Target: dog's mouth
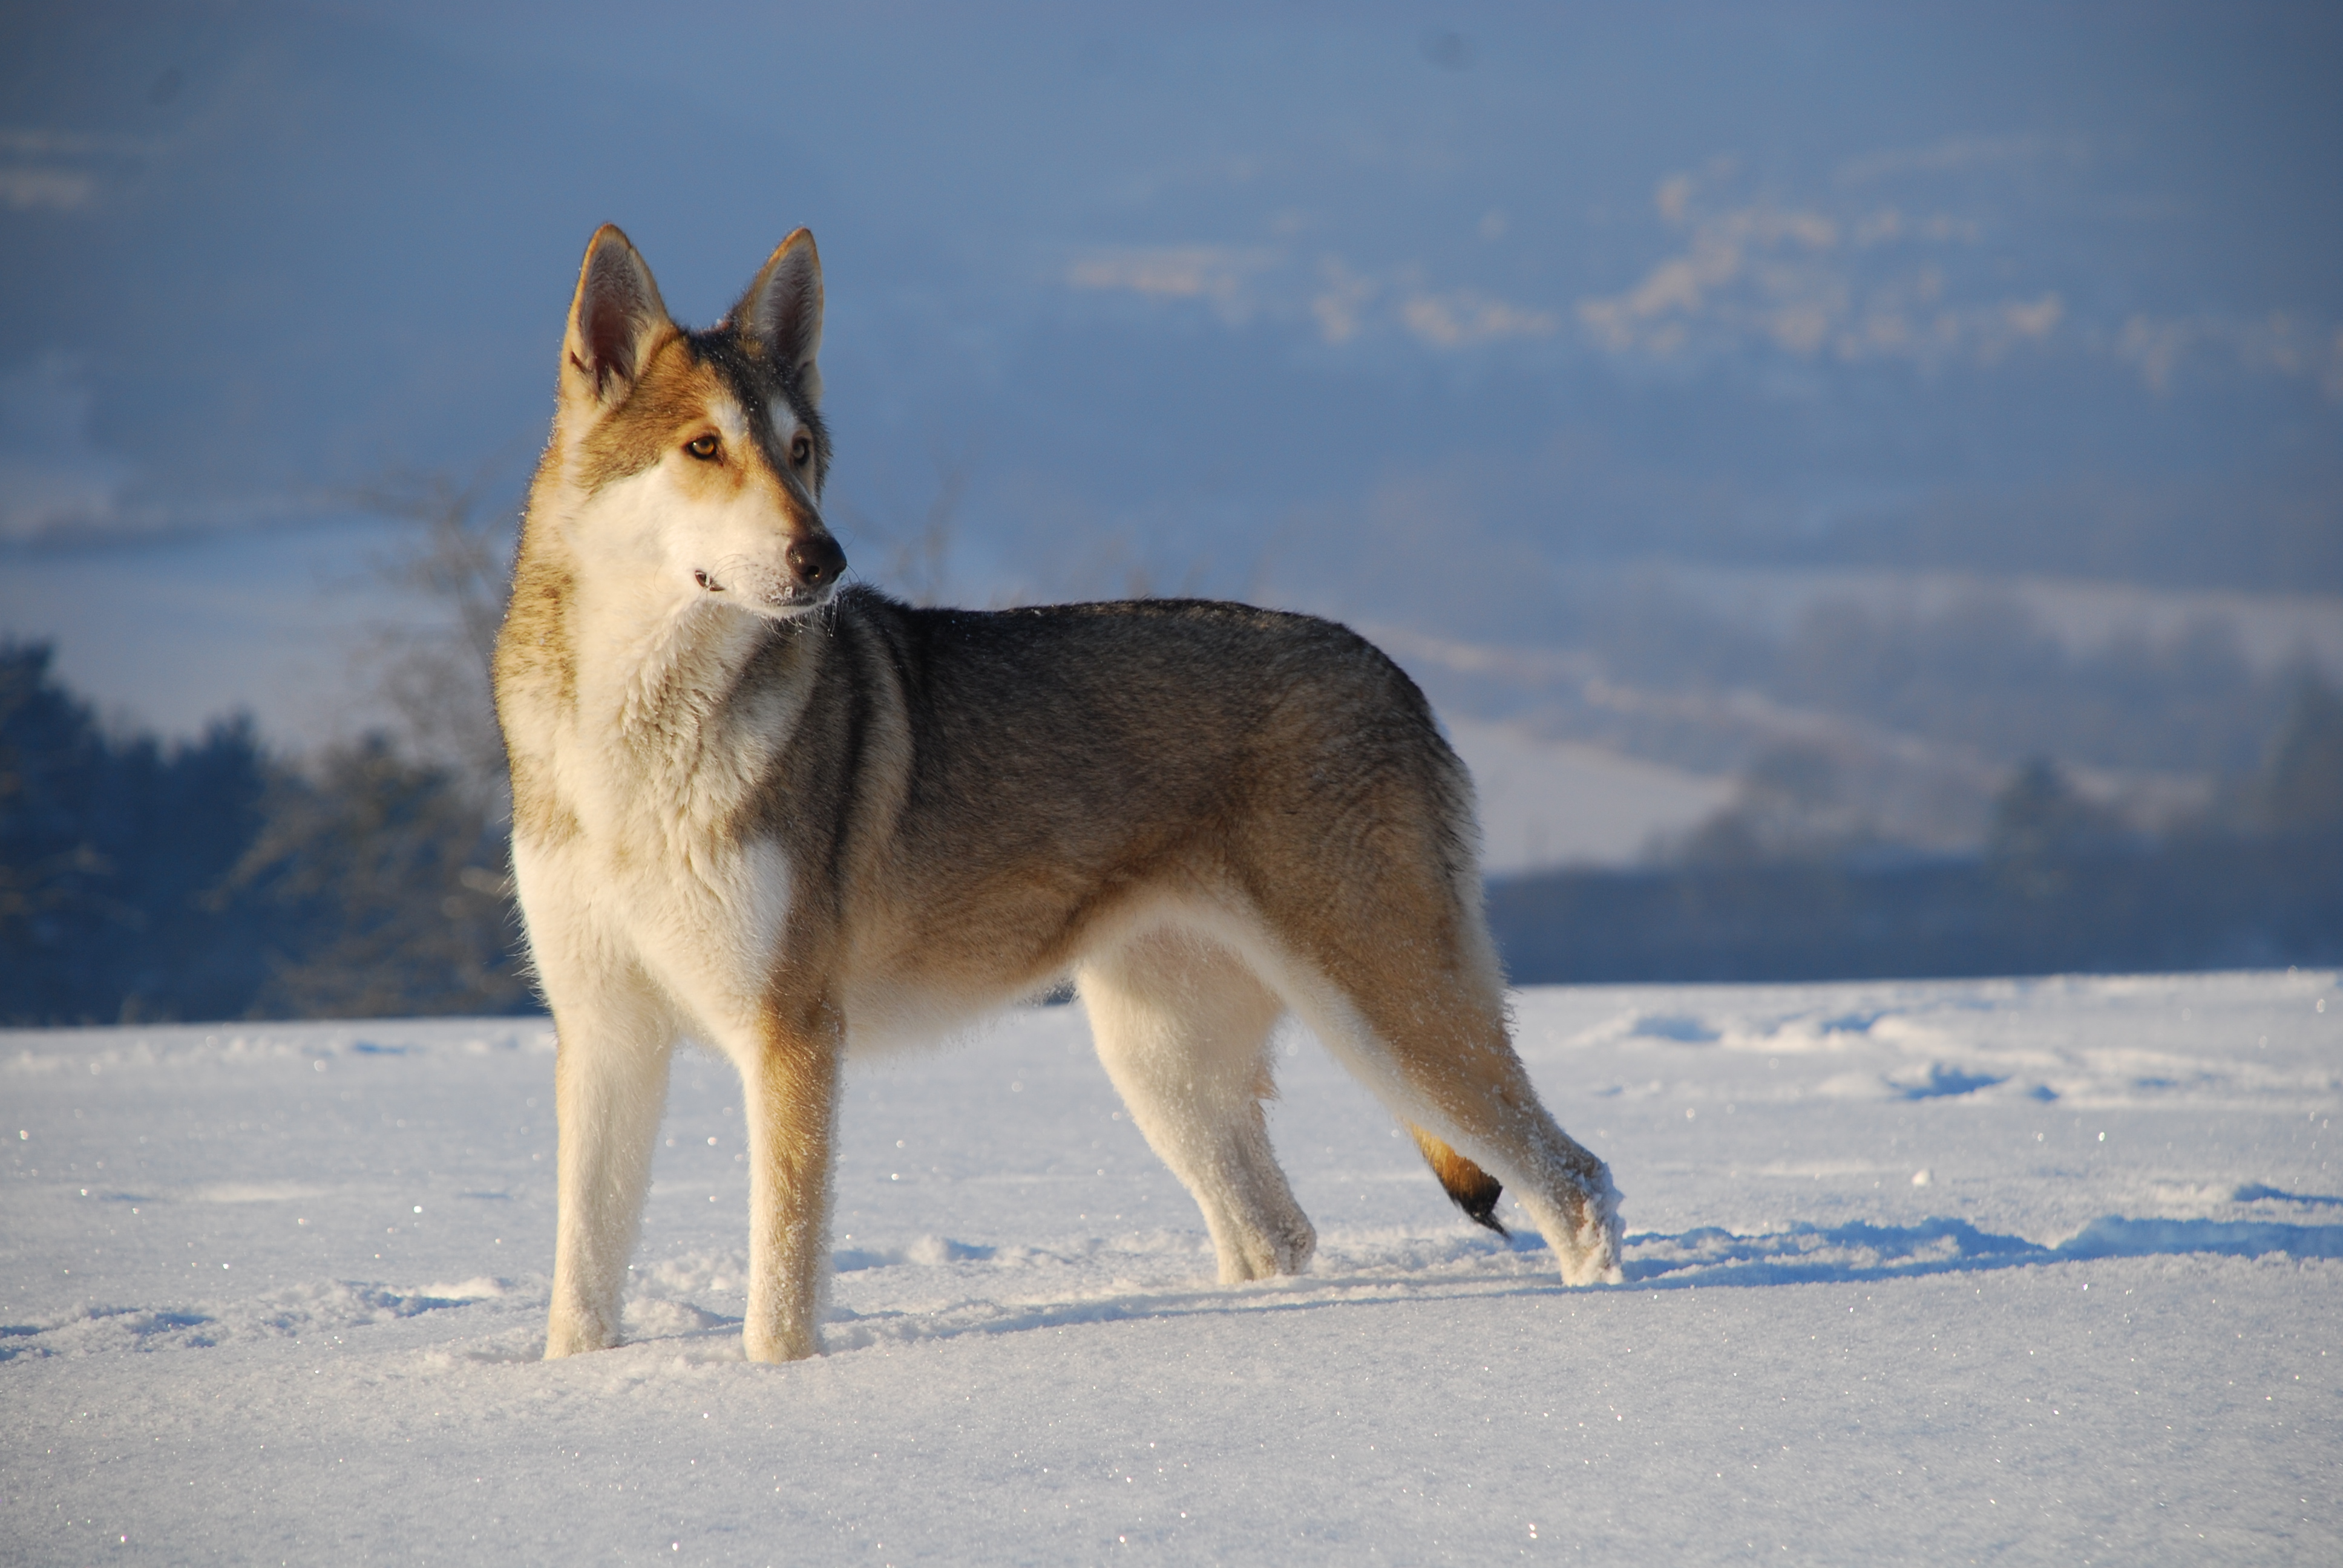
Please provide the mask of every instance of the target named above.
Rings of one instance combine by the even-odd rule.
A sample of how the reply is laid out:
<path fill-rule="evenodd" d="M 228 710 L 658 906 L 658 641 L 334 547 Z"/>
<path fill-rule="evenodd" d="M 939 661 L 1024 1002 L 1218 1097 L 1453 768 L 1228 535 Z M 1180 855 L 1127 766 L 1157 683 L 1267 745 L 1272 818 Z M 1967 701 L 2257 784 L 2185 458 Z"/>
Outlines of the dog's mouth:
<path fill-rule="evenodd" d="M 777 572 L 735 569 L 729 572 L 703 568 L 693 570 L 694 584 L 706 598 L 720 600 L 769 618 L 791 619 L 820 608 L 831 598 L 839 583 L 835 577 L 812 584 L 799 583 Z"/>

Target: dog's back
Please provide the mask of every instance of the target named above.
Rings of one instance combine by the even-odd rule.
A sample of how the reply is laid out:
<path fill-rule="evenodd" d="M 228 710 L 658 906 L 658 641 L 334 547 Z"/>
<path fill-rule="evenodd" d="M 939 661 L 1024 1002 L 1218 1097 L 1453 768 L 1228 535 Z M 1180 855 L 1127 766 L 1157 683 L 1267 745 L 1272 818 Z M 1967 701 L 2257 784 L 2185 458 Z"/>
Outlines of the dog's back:
<path fill-rule="evenodd" d="M 985 612 L 909 608 L 865 589 L 848 589 L 822 632 L 844 674 L 886 696 L 814 703 L 789 764 L 835 779 L 839 805 L 812 818 L 844 824 L 857 819 L 848 800 L 900 797 L 897 812 L 861 829 L 883 836 L 883 851 L 834 856 L 863 879 L 838 891 L 848 906 L 917 922 L 913 944 L 931 965 L 940 945 L 979 944 L 1010 993 L 1046 982 L 1080 955 L 1098 923 L 1136 918 L 1146 900 L 1308 885 L 1332 872 L 1343 888 L 1356 886 L 1362 852 L 1400 849 L 1446 894 L 1439 923 L 1453 927 L 1476 899 L 1470 783 L 1412 680 L 1348 628 L 1312 618 L 1208 601 L 1133 601 Z M 830 747 L 857 759 L 850 773 L 811 754 Z M 960 912 L 989 911 L 979 930 L 952 930 Z"/>

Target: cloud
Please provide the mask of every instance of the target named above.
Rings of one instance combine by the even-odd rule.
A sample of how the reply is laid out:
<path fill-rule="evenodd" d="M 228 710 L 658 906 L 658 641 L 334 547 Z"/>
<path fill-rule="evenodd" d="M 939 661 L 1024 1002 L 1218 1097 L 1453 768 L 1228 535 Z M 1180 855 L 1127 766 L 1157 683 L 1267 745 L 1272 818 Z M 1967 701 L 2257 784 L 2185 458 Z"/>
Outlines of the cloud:
<path fill-rule="evenodd" d="M 74 211 L 90 206 L 99 193 L 102 176 L 153 156 L 162 145 L 147 137 L 68 132 L 34 127 L 0 127 L 0 206 L 15 211 L 35 210 Z"/>
<path fill-rule="evenodd" d="M 2001 307 L 2002 317 L 2015 336 L 2026 338 L 2039 338 L 2045 337 L 2057 326 L 2064 314 L 2063 301 L 2056 292 L 2047 292 L 2035 301 L 2008 301 Z"/>
<path fill-rule="evenodd" d="M 34 167 L 0 167 L 0 202 L 15 210 L 45 207 L 62 211 L 87 206 L 96 190 L 94 177 L 76 171 Z"/>
<path fill-rule="evenodd" d="M 1655 189 L 1654 198 L 1655 207 L 1664 220 L 1673 225 L 1680 225 L 1684 221 L 1694 187 L 1694 176 L 1688 173 L 1678 172 L 1663 179 Z"/>
<path fill-rule="evenodd" d="M 1326 345 L 1338 347 L 1356 336 L 1363 327 L 1364 311 L 1382 288 L 1376 281 L 1354 273 L 1338 257 L 1327 256 L 1322 261 L 1321 271 L 1325 286 L 1311 299 L 1311 310 Z"/>
<path fill-rule="evenodd" d="M 2159 395 L 2214 371 L 2295 378 L 2343 403 L 2343 334 L 2332 319 L 2298 312 L 2250 319 L 2205 314 L 2093 321 L 2050 278 L 2013 274 L 2009 226 L 1978 213 L 1918 203 L 1879 186 L 1893 175 L 2008 167 L 2051 157 L 2083 157 L 2080 143 L 2019 137 L 1959 139 L 1857 159 L 1841 167 L 1835 190 L 1784 193 L 1763 187 L 1727 157 L 1658 180 L 1650 197 L 1669 242 L 1624 287 L 1558 305 L 1507 297 L 1407 259 L 1370 268 L 1332 252 L 1310 253 L 1300 222 L 1282 221 L 1261 246 L 1200 243 L 1085 250 L 1067 262 L 1062 278 L 1075 291 L 1121 294 L 1163 305 L 1202 303 L 1230 327 L 1266 324 L 1313 335 L 1330 350 L 1394 342 L 1448 356 L 1574 337 L 1622 364 L 1688 366 L 1757 356 L 1810 364 L 1990 367 L 2026 354 L 2083 355 L 2124 365 Z M 1476 235 L 1503 236 L 1506 225 L 1483 221 Z"/>
<path fill-rule="evenodd" d="M 1201 300 L 1210 303 L 1225 319 L 1242 319 L 1256 307 L 1249 283 L 1254 276 L 1282 261 L 1281 252 L 1210 245 L 1176 246 L 1093 251 L 1076 258 L 1068 268 L 1067 282 L 1077 289 L 1131 293 L 1155 300 Z"/>
<path fill-rule="evenodd" d="M 1702 172 L 1672 174 L 1655 186 L 1653 204 L 1665 224 L 1684 236 L 1679 251 L 1662 257 L 1624 291 L 1578 299 L 1575 317 L 1594 345 L 1614 357 L 1660 361 L 1756 350 L 1852 362 L 1899 359 L 1926 365 L 1958 356 L 1991 361 L 2018 344 L 2047 340 L 2066 317 L 2065 301 L 2055 292 L 1963 301 L 1947 300 L 1946 259 L 1976 244 L 1983 230 L 1978 220 L 1947 213 L 1912 214 L 1900 206 L 1797 203 L 1737 191 L 1737 169 L 1719 159 Z M 1945 148 L 1931 156 L 1943 166 L 1984 156 L 1973 148 Z"/>
<path fill-rule="evenodd" d="M 163 143 L 159 139 L 116 133 L 85 133 L 38 127 L 0 127 L 0 156 L 147 156 L 161 149 Z"/>
<path fill-rule="evenodd" d="M 0 542 L 22 543 L 119 531 L 129 464 L 96 447 L 87 434 L 93 398 L 82 364 L 70 357 L 52 354 L 0 374 Z"/>
<path fill-rule="evenodd" d="M 1435 350 L 1455 351 L 1507 341 L 1552 337 L 1564 318 L 1553 308 L 1505 299 L 1471 287 L 1426 287 L 1420 265 L 1399 266 L 1379 274 L 1362 270 L 1336 254 L 1319 256 L 1311 280 L 1290 248 L 1200 244 L 1088 251 L 1068 264 L 1067 285 L 1082 291 L 1128 293 L 1156 302 L 1202 301 L 1232 326 L 1260 317 L 1312 323 L 1323 344 L 1337 348 L 1371 336 L 1401 334 Z"/>
<path fill-rule="evenodd" d="M 2090 145 L 2080 136 L 2052 137 L 2028 134 L 1947 137 L 1918 147 L 1886 149 L 1842 162 L 1834 177 L 1842 187 L 1913 175 L 1945 175 L 2035 164 L 2054 159 L 2078 166 L 2090 159 Z"/>
<path fill-rule="evenodd" d="M 1454 348 L 1507 338 L 1548 337 L 1555 330 L 1559 319 L 1553 312 L 1518 306 L 1466 290 L 1443 295 L 1416 295 L 1401 305 L 1402 320 L 1417 338 L 1437 347 Z"/>
<path fill-rule="evenodd" d="M 2174 392 L 2187 374 L 2206 375 L 2225 367 L 2312 382 L 2331 401 L 2343 402 L 2343 327 L 2283 312 L 2274 312 L 2263 318 L 2248 319 L 2209 314 L 2161 317 L 2138 313 L 2127 318 L 2111 344 L 2114 357 L 2132 367 L 2146 387 L 2160 396 Z"/>

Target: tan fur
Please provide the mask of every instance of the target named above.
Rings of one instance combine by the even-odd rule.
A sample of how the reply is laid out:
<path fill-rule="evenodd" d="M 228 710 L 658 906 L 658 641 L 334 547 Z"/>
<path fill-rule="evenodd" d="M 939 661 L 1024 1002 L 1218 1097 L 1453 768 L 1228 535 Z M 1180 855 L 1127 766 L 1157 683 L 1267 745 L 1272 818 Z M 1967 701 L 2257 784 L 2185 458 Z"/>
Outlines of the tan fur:
<path fill-rule="evenodd" d="M 747 1088 L 752 1212 L 747 1352 L 775 1360 L 817 1352 L 840 1075 L 848 1049 L 930 1037 L 1072 975 L 1090 1010 L 1101 1059 L 1145 1136 L 1198 1198 L 1226 1282 L 1304 1268 L 1315 1242 L 1267 1140 L 1271 1030 L 1292 1010 L 1406 1121 L 1451 1196 L 1486 1223 L 1501 1180 L 1513 1186 L 1574 1284 L 1619 1279 L 1616 1197 L 1605 1168 L 1544 1113 L 1508 1040 L 1500 973 L 1480 910 L 1469 780 L 1412 683 L 1373 647 L 1330 623 L 1236 606 L 1160 601 L 981 613 L 914 610 L 862 589 L 834 593 L 840 558 L 818 509 L 829 445 L 817 411 L 820 268 L 802 230 L 777 250 L 726 324 L 701 334 L 676 328 L 632 246 L 608 228 L 588 247 L 566 337 L 555 432 L 533 487 L 497 679 L 513 772 L 516 879 L 558 1035 L 560 1213 L 548 1356 L 612 1344 L 673 1042 L 688 1033 L 729 1054 Z"/>

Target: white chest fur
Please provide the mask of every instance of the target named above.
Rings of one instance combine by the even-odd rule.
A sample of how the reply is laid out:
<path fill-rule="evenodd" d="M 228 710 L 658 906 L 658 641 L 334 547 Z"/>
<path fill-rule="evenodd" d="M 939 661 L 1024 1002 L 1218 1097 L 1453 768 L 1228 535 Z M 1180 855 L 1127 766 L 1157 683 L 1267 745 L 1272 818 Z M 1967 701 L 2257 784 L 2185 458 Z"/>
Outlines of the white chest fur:
<path fill-rule="evenodd" d="M 779 842 L 741 826 L 794 717 L 788 691 L 743 694 L 739 675 L 764 631 L 749 616 L 690 608 L 657 617 L 652 635 L 610 639 L 579 664 L 576 703 L 541 731 L 538 758 L 567 831 L 516 837 L 514 866 L 536 959 L 557 996 L 586 990 L 655 990 L 673 1020 L 711 1043 L 725 1046 L 752 1031 L 786 934 L 791 901 L 791 869 Z"/>
<path fill-rule="evenodd" d="M 556 844 L 516 843 L 515 868 L 537 960 L 549 979 L 575 976 L 583 984 L 558 987 L 565 993 L 651 986 L 673 1018 L 712 1045 L 753 1030 L 785 935 L 790 905 L 790 871 L 784 849 L 770 839 L 706 845 L 688 858 L 641 852 L 580 835 Z"/>

